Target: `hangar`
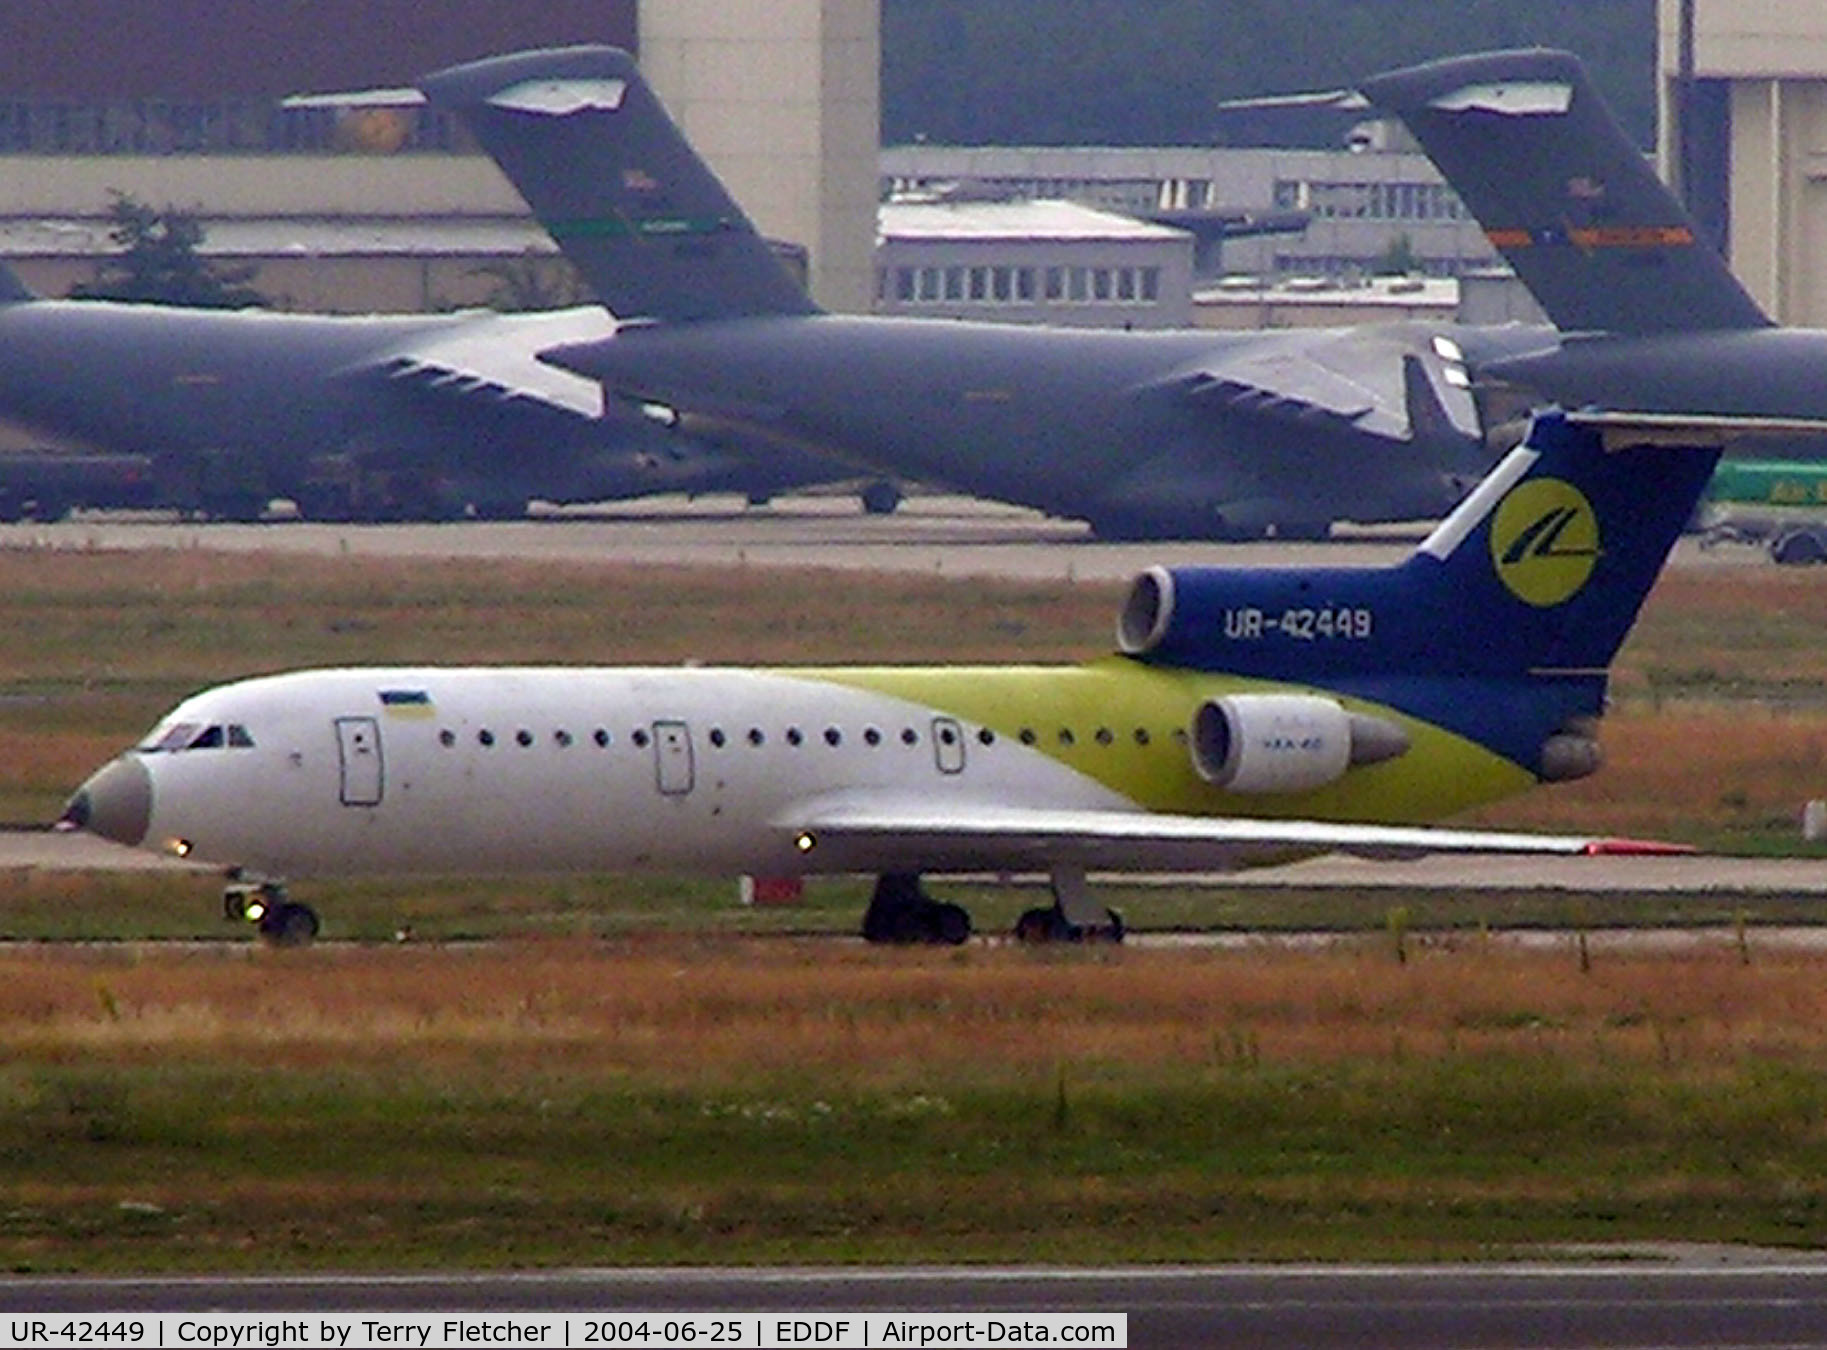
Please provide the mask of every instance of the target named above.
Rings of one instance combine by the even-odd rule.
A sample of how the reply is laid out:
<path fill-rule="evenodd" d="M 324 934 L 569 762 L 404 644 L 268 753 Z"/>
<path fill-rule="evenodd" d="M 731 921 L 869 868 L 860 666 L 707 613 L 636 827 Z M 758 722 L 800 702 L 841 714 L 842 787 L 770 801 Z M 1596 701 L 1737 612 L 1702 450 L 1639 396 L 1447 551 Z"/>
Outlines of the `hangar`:
<path fill-rule="evenodd" d="M 1827 251 L 1827 82 L 1827 16 L 1819 6 L 1784 0 L 1659 0 L 1661 171 L 1727 251 L 1733 270 L 1751 293 L 1780 323 L 1827 327 L 1827 275 L 1818 264 Z"/>

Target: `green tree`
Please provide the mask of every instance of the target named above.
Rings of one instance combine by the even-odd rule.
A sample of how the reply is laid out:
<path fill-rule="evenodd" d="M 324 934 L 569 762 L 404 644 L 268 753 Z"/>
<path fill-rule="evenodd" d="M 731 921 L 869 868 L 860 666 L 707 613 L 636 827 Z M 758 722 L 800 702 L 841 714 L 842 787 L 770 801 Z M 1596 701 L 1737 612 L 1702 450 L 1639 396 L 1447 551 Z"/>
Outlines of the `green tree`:
<path fill-rule="evenodd" d="M 1405 232 L 1393 237 L 1370 269 L 1373 276 L 1407 276 L 1420 271 L 1420 266 L 1411 237 Z"/>
<path fill-rule="evenodd" d="M 161 211 L 125 193 L 115 191 L 109 208 L 110 236 L 121 251 L 97 262 L 92 280 L 76 284 L 69 293 L 73 299 L 101 299 L 212 308 L 239 308 L 268 305 L 267 298 L 248 284 L 258 270 L 255 265 L 227 265 L 208 261 L 197 252 L 206 234 L 196 216 L 168 205 Z"/>
<path fill-rule="evenodd" d="M 592 303 L 595 297 L 575 269 L 564 258 L 539 254 L 530 249 L 518 258 L 491 261 L 470 269 L 469 275 L 492 280 L 492 288 L 484 302 L 486 306 L 500 312 L 546 311 Z"/>

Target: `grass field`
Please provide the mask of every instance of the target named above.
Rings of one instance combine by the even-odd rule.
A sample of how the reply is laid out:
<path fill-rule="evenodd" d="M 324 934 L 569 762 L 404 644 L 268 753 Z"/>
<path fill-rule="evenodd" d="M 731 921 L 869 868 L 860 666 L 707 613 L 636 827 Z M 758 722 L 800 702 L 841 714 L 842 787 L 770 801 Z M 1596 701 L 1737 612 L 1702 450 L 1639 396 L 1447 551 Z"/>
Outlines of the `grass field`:
<path fill-rule="evenodd" d="M 1729 939 L 1682 957 L 1517 950 L 1485 935 L 1500 926 L 1642 920 L 1642 898 L 1112 891 L 1110 899 L 1156 921 L 1215 928 L 1357 926 L 1363 935 L 1334 949 L 877 951 L 756 932 L 853 930 L 864 885 L 824 882 L 795 910 L 736 910 L 728 880 L 586 878 L 498 882 L 373 882 L 318 896 L 332 932 L 366 942 L 285 954 L 246 944 L 16 947 L 0 955 L 0 1265 L 25 1270 L 809 1260 L 1136 1260 L 1483 1257 L 1555 1242 L 1686 1238 L 1815 1246 L 1827 1234 L 1827 960 Z M 1106 651 L 1119 587 L 755 572 L 26 550 L 0 553 L 0 619 L 17 638 L 0 649 L 0 818 L 46 820 L 75 782 L 195 687 L 263 669 L 363 661 L 1067 660 Z M 1793 848 L 1800 801 L 1827 792 L 1827 589 L 1787 568 L 1673 573 L 1658 590 L 1621 663 L 1604 772 L 1485 812 L 1497 824 L 1640 832 L 1763 851 Z M 0 874 L 0 927 L 13 937 L 222 935 L 208 877 Z M 1735 924 L 1819 918 L 1779 896 L 1747 912 L 1724 900 L 1648 911 L 1650 918 Z M 986 929 L 1004 925 L 1032 895 L 996 889 L 965 897 Z M 429 945 L 423 938 L 505 936 L 491 945 Z"/>
<path fill-rule="evenodd" d="M 1827 1237 L 1827 975 L 1821 960 L 1722 947 L 1684 958 L 1606 957 L 1585 970 L 1568 954 L 1434 946 L 1399 964 L 1380 943 L 1323 952 L 868 951 L 794 942 L 652 938 L 606 944 L 572 939 L 488 948 L 86 953 L 55 949 L 0 957 L 0 1259 L 15 1270 L 822 1260 L 1154 1260 L 1490 1257 L 1549 1243 L 1675 1238 L 1812 1246 Z"/>

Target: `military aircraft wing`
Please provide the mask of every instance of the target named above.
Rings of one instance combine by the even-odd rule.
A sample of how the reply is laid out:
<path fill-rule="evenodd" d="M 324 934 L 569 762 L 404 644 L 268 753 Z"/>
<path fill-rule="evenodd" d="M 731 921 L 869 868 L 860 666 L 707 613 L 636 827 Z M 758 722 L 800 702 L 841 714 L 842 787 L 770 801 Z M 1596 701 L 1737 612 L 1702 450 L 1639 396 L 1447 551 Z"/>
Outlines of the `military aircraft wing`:
<path fill-rule="evenodd" d="M 1318 420 L 1349 425 L 1365 433 L 1405 441 L 1416 438 L 1419 424 L 1447 427 L 1464 438 L 1476 440 L 1482 432 L 1462 354 L 1449 337 L 1428 338 L 1413 329 L 1306 333 L 1234 351 L 1215 350 L 1211 358 L 1173 372 L 1169 382 L 1187 397 L 1232 411 L 1308 423 Z"/>
<path fill-rule="evenodd" d="M 1303 820 L 1195 816 L 1119 810 L 1035 808 L 856 794 L 807 804 L 775 821 L 822 870 L 889 870 L 902 858 L 918 858 L 927 870 L 1040 870 L 1064 864 L 1111 871 L 1226 871 L 1330 851 L 1377 858 L 1403 858 L 1438 852 L 1486 854 L 1586 856 L 1692 853 L 1686 846 L 1618 838 Z"/>
<path fill-rule="evenodd" d="M 601 306 L 583 306 L 563 310 L 521 315 L 477 314 L 472 321 L 430 328 L 337 373 L 340 378 L 406 383 L 452 399 L 485 400 L 492 404 L 533 403 L 566 415 L 595 420 L 604 414 L 604 394 L 598 381 L 538 360 L 538 353 L 560 343 L 600 340 L 612 336 L 617 324 Z"/>

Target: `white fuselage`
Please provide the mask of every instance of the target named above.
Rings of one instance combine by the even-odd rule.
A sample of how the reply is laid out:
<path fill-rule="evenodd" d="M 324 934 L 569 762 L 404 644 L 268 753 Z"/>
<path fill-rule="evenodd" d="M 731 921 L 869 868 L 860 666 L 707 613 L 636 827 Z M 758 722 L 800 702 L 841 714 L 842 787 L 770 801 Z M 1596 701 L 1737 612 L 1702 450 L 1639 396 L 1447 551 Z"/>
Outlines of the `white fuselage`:
<path fill-rule="evenodd" d="M 1020 742 L 892 695 L 789 674 L 716 668 L 318 670 L 245 682 L 200 694 L 173 711 L 147 743 L 179 727 L 240 729 L 204 747 L 134 751 L 153 779 L 146 845 L 283 875 L 666 869 L 788 875 L 817 869 L 797 851 L 788 816 L 811 801 L 849 792 L 906 794 L 955 806 L 972 802 L 1080 809 L 1135 809 L 1129 799 Z"/>

